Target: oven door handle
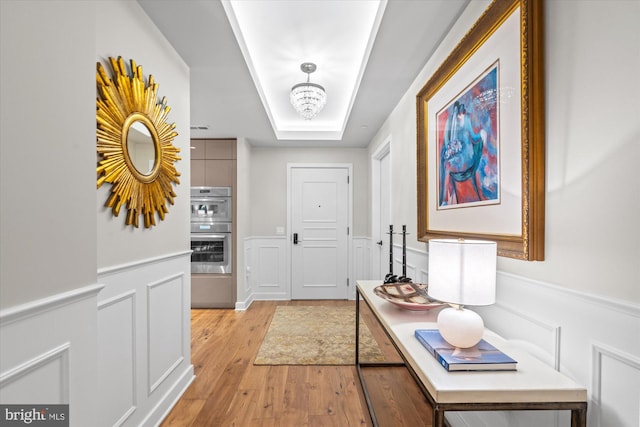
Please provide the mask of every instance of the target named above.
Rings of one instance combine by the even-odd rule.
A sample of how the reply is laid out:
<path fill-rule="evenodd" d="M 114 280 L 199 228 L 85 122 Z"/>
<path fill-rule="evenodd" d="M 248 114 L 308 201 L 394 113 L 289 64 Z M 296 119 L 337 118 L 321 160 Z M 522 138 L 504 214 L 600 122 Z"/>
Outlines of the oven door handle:
<path fill-rule="evenodd" d="M 206 202 L 212 203 L 210 202 L 217 203 L 226 203 L 228 202 L 228 198 L 193 198 L 192 197 L 191 202 L 200 203 L 208 203 Z"/>
<path fill-rule="evenodd" d="M 230 233 L 220 234 L 197 233 L 196 233 L 192 233 L 191 236 L 191 240 L 215 239 L 223 239 L 227 238 Z"/>

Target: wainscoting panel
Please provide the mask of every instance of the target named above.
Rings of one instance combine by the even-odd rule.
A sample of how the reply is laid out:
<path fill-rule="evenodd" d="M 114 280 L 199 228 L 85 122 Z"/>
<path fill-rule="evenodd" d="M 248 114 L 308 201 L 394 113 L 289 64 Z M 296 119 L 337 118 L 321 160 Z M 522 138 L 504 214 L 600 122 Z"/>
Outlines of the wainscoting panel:
<path fill-rule="evenodd" d="M 250 281 L 250 292 L 246 301 L 239 303 L 247 306 L 252 300 L 289 300 L 291 294 L 290 290 L 289 263 L 287 252 L 287 237 L 275 236 L 273 237 L 252 237 L 245 239 L 245 253 L 251 256 L 245 256 L 245 264 L 244 269 Z"/>
<path fill-rule="evenodd" d="M 244 309 L 254 300 L 287 300 L 291 299 L 290 280 L 290 261 L 288 257 L 286 237 L 276 236 L 272 237 L 250 237 L 244 240 L 245 262 L 244 270 L 247 278 L 248 296 L 247 300 L 238 302 L 235 306 Z M 355 299 L 355 280 L 370 278 L 371 240 L 366 237 L 354 237 L 352 241 L 350 269 L 350 282 L 349 297 Z"/>
<path fill-rule="evenodd" d="M 590 399 L 588 411 L 588 426 L 637 427 L 639 418 L 640 394 L 639 368 L 640 350 L 640 307 L 591 295 L 511 274 L 498 272 L 497 283 L 497 304 L 476 309 L 483 317 L 487 326 L 504 337 L 522 346 L 587 388 Z M 504 424 L 488 424 L 494 426 L 509 426 L 516 425 L 526 427 L 544 425 L 559 426 L 566 425 L 567 412 L 556 415 L 552 425 L 544 414 L 530 414 L 513 419 L 509 417 Z"/>
<path fill-rule="evenodd" d="M 3 374 L 0 378 L 0 386 L 2 390 L 2 404 L 12 403 L 20 404 L 25 402 L 13 400 L 18 396 L 28 395 L 31 402 L 37 402 L 57 404 L 69 402 L 69 355 L 70 343 L 66 343 L 42 354 Z M 5 398 L 12 401 L 8 402 Z"/>
<path fill-rule="evenodd" d="M 640 423 L 640 320 L 640 306 L 614 301 L 511 274 L 498 271 L 496 305 L 473 308 L 482 315 L 487 327 L 533 354 L 553 368 L 562 372 L 587 388 L 589 397 L 588 427 L 638 427 Z M 255 299 L 289 299 L 289 264 L 286 253 L 286 238 L 247 238 L 245 250 L 250 251 L 252 256 L 247 258 L 247 271 L 251 278 Z M 569 411 L 516 411 L 512 412 L 469 413 L 465 411 L 446 415 L 453 427 L 471 426 L 514 427 L 564 426 L 568 424 Z M 372 240 L 366 237 L 353 237 L 352 249 L 350 297 L 355 298 L 355 282 L 360 279 L 376 279 L 371 272 L 375 269 L 377 261 L 372 259 Z M 406 249 L 407 276 L 419 283 L 428 283 L 428 255 L 426 250 Z M 402 246 L 394 243 L 393 274 L 402 275 Z"/>
<path fill-rule="evenodd" d="M 104 301 L 98 305 L 98 364 L 100 368 L 98 372 L 98 384 L 102 384 L 98 390 L 101 407 L 101 417 L 105 420 L 107 425 L 122 425 L 126 420 L 136 409 L 137 389 L 136 376 L 136 310 L 135 291 L 129 291 Z"/>
<path fill-rule="evenodd" d="M 352 242 L 352 251 L 353 261 L 351 264 L 350 284 L 349 294 L 349 298 L 355 300 L 355 286 L 357 280 L 362 280 L 369 279 L 371 268 L 370 264 L 371 256 L 371 252 L 370 239 L 366 237 L 353 237 Z"/>
<path fill-rule="evenodd" d="M 7 404 L 69 404 L 73 412 L 74 425 L 90 425 L 94 423 L 99 403 L 95 396 L 97 378 L 96 373 L 96 336 L 97 330 L 96 313 L 97 295 L 103 286 L 91 285 L 0 311 L 0 402 Z"/>
<path fill-rule="evenodd" d="M 503 272 L 498 272 L 496 302 L 493 306 L 473 308 L 483 316 L 486 326 L 533 354 L 550 366 L 562 372 L 587 388 L 589 397 L 588 427 L 640 427 L 640 306 L 620 301 L 615 301 Z M 564 426 L 569 424 L 569 411 L 516 411 L 512 412 L 460 412 L 446 414 L 453 427 L 540 427 Z M 425 247 L 424 251 L 407 248 L 407 274 L 416 282 L 428 283 L 428 254 Z M 394 274 L 402 274 L 402 245 L 394 245 Z"/>
<path fill-rule="evenodd" d="M 194 378 L 190 357 L 190 254 L 188 251 L 101 270 L 98 273 L 100 282 L 106 285 L 98 296 L 98 314 L 99 380 L 97 390 L 101 390 L 100 402 L 109 402 L 109 413 L 97 420 L 100 426 L 126 426 L 157 425 L 166 415 Z"/>
<path fill-rule="evenodd" d="M 640 426 L 640 357 L 629 354 L 603 344 L 593 344 L 593 373 L 592 396 L 593 407 L 591 413 L 598 426 Z"/>
<path fill-rule="evenodd" d="M 485 308 L 475 308 L 474 310 L 482 314 L 486 324 L 491 323 L 493 331 L 527 349 L 532 354 L 557 370 L 560 368 L 560 349 L 561 327 L 542 320 L 531 313 L 516 311 L 512 307 L 497 301 L 490 311 Z M 521 331 L 527 331 L 526 339 L 519 339 Z"/>
<path fill-rule="evenodd" d="M 184 335 L 185 327 L 183 323 L 186 305 L 183 299 L 183 274 L 175 276 L 170 277 L 148 285 L 147 290 L 148 313 L 147 328 L 148 347 L 147 355 L 149 394 L 153 392 L 173 371 L 184 359 L 184 347 L 185 339 Z"/>
<path fill-rule="evenodd" d="M 406 248 L 406 258 L 405 262 L 406 266 L 406 272 L 405 276 L 410 277 L 414 283 L 426 283 L 428 276 L 428 259 L 425 253 L 412 248 Z M 394 261 L 393 266 L 393 274 L 399 276 L 403 275 L 403 262 L 402 245 L 394 244 L 393 251 L 393 257 Z"/>
<path fill-rule="evenodd" d="M 254 263 L 253 262 L 253 253 L 251 245 L 245 243 L 244 248 L 244 256 L 245 264 L 244 268 L 245 280 L 245 284 L 244 295 L 250 295 L 253 288 L 253 276 L 251 271 L 251 267 Z"/>
<path fill-rule="evenodd" d="M 281 263 L 281 259 L 284 254 L 279 245 L 261 245 L 258 249 L 260 262 L 259 269 L 261 281 L 258 285 L 259 288 L 267 292 L 282 289 L 282 282 L 280 277 L 280 273 L 278 268 Z"/>

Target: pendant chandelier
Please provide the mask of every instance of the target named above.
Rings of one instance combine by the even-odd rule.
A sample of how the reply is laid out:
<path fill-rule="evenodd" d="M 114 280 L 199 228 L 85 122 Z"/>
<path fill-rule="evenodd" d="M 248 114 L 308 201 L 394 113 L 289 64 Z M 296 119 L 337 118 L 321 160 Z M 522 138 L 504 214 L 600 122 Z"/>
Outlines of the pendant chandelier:
<path fill-rule="evenodd" d="M 316 70 L 316 64 L 304 62 L 300 67 L 303 72 L 307 74 L 307 82 L 297 84 L 292 87 L 290 95 L 290 102 L 299 114 L 306 120 L 310 120 L 320 112 L 326 103 L 326 93 L 324 89 L 321 85 L 310 82 L 310 74 Z"/>

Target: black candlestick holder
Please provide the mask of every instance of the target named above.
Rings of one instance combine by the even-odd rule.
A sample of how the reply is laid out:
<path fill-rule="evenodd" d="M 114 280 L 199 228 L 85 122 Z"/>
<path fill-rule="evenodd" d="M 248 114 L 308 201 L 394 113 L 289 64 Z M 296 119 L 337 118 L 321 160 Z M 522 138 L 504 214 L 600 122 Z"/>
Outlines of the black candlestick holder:
<path fill-rule="evenodd" d="M 406 277 L 406 236 L 407 234 L 406 229 L 406 225 L 402 225 L 402 234 L 403 238 L 402 243 L 402 275 L 398 277 L 398 276 L 393 274 L 393 225 L 389 225 L 389 266 L 389 273 L 385 276 L 384 283 L 412 282 L 411 278 Z"/>

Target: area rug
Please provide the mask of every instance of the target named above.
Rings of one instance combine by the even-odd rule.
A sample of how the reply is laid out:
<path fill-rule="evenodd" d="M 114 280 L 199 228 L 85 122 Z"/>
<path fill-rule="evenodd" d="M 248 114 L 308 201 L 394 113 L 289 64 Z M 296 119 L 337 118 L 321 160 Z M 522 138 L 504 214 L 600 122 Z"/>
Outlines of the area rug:
<path fill-rule="evenodd" d="M 355 307 L 307 306 L 278 306 L 254 363 L 256 365 L 351 365 L 355 363 Z M 381 362 L 385 360 L 379 347 L 364 322 L 360 318 L 360 360 L 370 362 Z"/>

